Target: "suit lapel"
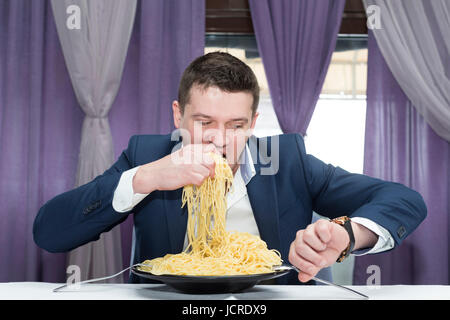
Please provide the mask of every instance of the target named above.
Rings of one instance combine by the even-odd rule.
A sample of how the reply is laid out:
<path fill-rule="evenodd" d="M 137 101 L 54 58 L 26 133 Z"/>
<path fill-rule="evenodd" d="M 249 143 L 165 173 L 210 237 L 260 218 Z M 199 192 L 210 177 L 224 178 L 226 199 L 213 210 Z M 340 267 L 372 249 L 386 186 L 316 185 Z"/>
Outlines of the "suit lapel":
<path fill-rule="evenodd" d="M 249 182 L 247 185 L 247 190 L 249 199 L 253 212 L 261 237 L 267 244 L 270 249 L 274 249 L 281 250 L 281 245 L 279 230 L 279 214 L 278 209 L 276 184 L 274 175 L 261 175 L 261 158 L 265 158 L 258 152 L 256 137 L 252 136 L 248 142 L 254 164 L 256 174 Z M 263 163 L 265 164 L 269 163 L 268 159 L 263 159 Z"/>
<path fill-rule="evenodd" d="M 184 240 L 186 231 L 188 214 L 187 213 L 187 205 L 181 208 L 182 202 L 181 198 L 182 196 L 182 188 L 172 191 L 166 191 L 164 194 L 166 214 L 168 230 L 172 253 L 180 253 L 183 249 Z"/>
<path fill-rule="evenodd" d="M 184 240 L 187 226 L 187 220 L 188 216 L 187 211 L 187 206 L 182 208 L 182 194 L 183 188 L 171 191 L 164 191 L 164 203 L 166 214 L 169 238 L 171 247 L 172 253 L 180 253 L 183 249 Z M 167 154 L 177 151 L 181 146 L 181 139 L 178 131 L 174 132 L 179 136 L 172 134 L 171 141 L 167 150 Z M 178 137 L 178 140 L 174 139 Z"/>

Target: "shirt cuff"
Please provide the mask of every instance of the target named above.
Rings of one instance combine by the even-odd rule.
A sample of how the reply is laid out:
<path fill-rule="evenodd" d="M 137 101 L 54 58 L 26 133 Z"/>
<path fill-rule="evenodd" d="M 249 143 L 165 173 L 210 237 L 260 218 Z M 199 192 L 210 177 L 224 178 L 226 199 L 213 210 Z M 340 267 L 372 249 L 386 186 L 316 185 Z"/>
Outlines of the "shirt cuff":
<path fill-rule="evenodd" d="M 361 256 L 361 255 L 378 253 L 392 249 L 394 246 L 394 240 L 388 230 L 374 222 L 366 218 L 360 217 L 351 218 L 352 221 L 361 225 L 362 225 L 373 232 L 378 235 L 378 240 L 374 247 L 360 250 L 353 251 L 352 254 L 356 256 Z"/>
<path fill-rule="evenodd" d="M 123 172 L 120 179 L 117 187 L 114 193 L 112 204 L 113 209 L 118 212 L 123 213 L 129 211 L 134 208 L 137 204 L 145 198 L 149 194 L 134 193 L 133 186 L 133 179 L 139 167 L 136 167 Z"/>

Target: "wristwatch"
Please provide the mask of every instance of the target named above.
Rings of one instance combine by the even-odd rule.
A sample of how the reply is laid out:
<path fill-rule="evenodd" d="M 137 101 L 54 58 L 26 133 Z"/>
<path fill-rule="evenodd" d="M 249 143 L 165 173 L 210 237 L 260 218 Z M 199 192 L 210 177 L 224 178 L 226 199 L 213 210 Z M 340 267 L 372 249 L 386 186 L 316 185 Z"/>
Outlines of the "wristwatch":
<path fill-rule="evenodd" d="M 350 240 L 348 245 L 342 252 L 338 258 L 336 262 L 340 263 L 341 262 L 346 258 L 347 258 L 352 251 L 354 247 L 355 243 L 355 240 L 350 218 L 346 216 L 342 216 L 331 220 L 331 222 L 333 222 L 342 226 L 347 232 L 349 236 Z"/>

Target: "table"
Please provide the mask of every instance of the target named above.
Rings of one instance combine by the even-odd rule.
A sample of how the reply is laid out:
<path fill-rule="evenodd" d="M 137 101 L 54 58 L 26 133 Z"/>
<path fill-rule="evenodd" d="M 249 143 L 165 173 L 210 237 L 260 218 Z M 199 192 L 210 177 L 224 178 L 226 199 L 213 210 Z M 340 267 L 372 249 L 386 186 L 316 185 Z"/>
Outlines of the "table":
<path fill-rule="evenodd" d="M 319 285 L 315 286 L 308 286 L 304 285 L 294 286 L 270 285 L 258 285 L 242 293 L 198 295 L 180 293 L 162 284 L 84 284 L 77 290 L 66 290 L 59 292 L 52 292 L 53 289 L 62 285 L 57 283 L 33 282 L 11 282 L 7 283 L 0 283 L 0 300 L 38 300 L 42 299 L 47 300 L 140 300 L 144 299 L 157 300 L 279 300 L 360 300 L 361 298 L 349 292 L 332 287 Z M 396 285 L 375 287 L 361 286 L 348 286 L 369 296 L 370 300 L 450 300 L 450 286 L 430 285 Z"/>

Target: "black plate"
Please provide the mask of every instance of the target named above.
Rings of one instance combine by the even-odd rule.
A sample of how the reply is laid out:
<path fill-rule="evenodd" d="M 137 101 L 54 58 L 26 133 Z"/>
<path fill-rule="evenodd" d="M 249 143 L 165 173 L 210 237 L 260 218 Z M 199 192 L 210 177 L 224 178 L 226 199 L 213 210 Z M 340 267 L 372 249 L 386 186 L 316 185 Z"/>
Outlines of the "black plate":
<path fill-rule="evenodd" d="M 287 274 L 290 270 L 283 269 L 269 273 L 246 275 L 214 276 L 197 276 L 175 275 L 155 275 L 147 271 L 139 270 L 137 266 L 135 266 L 130 270 L 137 275 L 146 278 L 159 281 L 177 290 L 185 293 L 198 294 L 225 293 L 236 293 L 250 288 L 262 281 L 276 278 Z"/>

